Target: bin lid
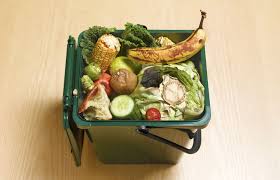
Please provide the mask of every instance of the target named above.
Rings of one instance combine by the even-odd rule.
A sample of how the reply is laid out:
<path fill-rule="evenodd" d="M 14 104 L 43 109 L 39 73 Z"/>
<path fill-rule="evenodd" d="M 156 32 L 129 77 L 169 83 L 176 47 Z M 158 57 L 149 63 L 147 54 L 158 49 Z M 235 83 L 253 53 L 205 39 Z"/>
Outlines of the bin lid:
<path fill-rule="evenodd" d="M 66 58 L 65 75 L 64 83 L 63 100 L 63 125 L 70 143 L 72 153 L 77 166 L 81 165 L 81 155 L 83 144 L 84 134 L 84 130 L 78 128 L 75 123 L 72 117 L 72 113 L 73 97 L 72 93 L 73 89 L 73 82 L 74 70 L 75 62 L 76 48 L 75 39 L 71 36 L 69 36 L 67 47 L 67 54 Z"/>
<path fill-rule="evenodd" d="M 81 162 L 81 157 L 83 145 L 84 135 L 84 130 L 77 128 L 76 124 L 75 123 L 69 114 L 71 114 L 71 112 L 65 112 L 65 111 L 63 112 L 64 128 L 65 129 L 70 145 L 71 149 L 71 153 L 73 154 L 74 159 L 77 166 L 80 166 Z"/>

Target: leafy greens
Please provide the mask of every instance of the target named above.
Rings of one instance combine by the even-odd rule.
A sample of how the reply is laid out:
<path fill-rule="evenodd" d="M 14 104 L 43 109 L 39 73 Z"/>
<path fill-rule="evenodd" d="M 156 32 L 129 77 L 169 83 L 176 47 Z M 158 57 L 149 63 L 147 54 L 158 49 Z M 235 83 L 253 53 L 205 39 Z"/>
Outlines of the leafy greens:
<path fill-rule="evenodd" d="M 145 26 L 137 24 L 127 23 L 126 22 L 124 32 L 118 38 L 121 44 L 121 47 L 120 54 L 126 54 L 126 51 L 131 48 L 142 47 L 154 47 L 158 46 L 155 39 L 145 27 Z M 92 54 L 95 44 L 100 37 L 105 34 L 110 34 L 110 33 L 114 34 L 116 30 L 116 28 L 108 28 L 100 26 L 94 26 L 87 29 L 89 30 L 84 31 L 81 38 L 80 45 L 82 48 L 82 55 L 85 60 L 87 64 L 91 62 Z"/>
<path fill-rule="evenodd" d="M 204 88 L 200 81 L 199 75 L 192 61 L 186 61 L 188 62 L 178 64 L 174 64 L 153 66 L 149 66 L 143 69 L 138 75 L 139 83 L 136 89 L 132 95 L 136 102 L 140 108 L 140 111 L 144 113 L 147 108 L 153 106 L 159 109 L 164 117 L 161 119 L 166 120 L 178 120 L 189 119 L 194 118 L 198 116 L 203 112 L 204 108 Z M 173 106 L 170 105 L 165 102 L 162 97 L 162 93 L 159 88 L 152 87 L 146 88 L 140 83 L 145 71 L 150 68 L 155 68 L 163 74 L 167 74 L 178 79 L 185 87 L 186 93 L 185 101 L 179 105 Z"/>

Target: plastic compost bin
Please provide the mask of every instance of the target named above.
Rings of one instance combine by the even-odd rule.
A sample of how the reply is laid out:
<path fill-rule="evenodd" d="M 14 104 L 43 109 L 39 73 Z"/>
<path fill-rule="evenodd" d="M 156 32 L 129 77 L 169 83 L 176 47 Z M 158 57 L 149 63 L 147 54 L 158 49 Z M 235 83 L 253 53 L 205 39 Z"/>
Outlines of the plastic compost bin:
<path fill-rule="evenodd" d="M 83 94 L 81 89 L 80 78 L 82 75 L 82 70 L 85 64 L 83 60 L 79 44 L 83 31 L 79 36 L 77 45 L 74 38 L 70 36 L 68 40 L 63 97 L 63 124 L 71 146 L 71 151 L 78 167 L 81 163 L 81 159 L 84 136 L 85 132 L 93 145 L 99 160 L 105 163 L 130 163 L 134 164 L 145 163 L 153 163 L 176 164 L 180 158 L 184 153 L 193 154 L 199 150 L 201 143 L 201 129 L 206 127 L 210 120 L 211 116 L 208 85 L 205 52 L 204 48 L 194 56 L 191 59 L 194 63 L 200 74 L 201 81 L 205 88 L 205 107 L 204 111 L 200 117 L 196 119 L 180 121 L 157 121 L 135 120 L 104 120 L 86 121 L 82 116 L 78 114 L 78 107 L 82 100 Z M 150 30 L 151 34 L 156 37 L 161 36 L 167 36 L 175 42 L 182 41 L 194 31 L 191 30 Z M 118 30 L 114 35 L 120 35 L 123 30 Z M 190 148 L 185 147 L 189 144 Z M 191 143 L 190 139 L 193 139 Z"/>

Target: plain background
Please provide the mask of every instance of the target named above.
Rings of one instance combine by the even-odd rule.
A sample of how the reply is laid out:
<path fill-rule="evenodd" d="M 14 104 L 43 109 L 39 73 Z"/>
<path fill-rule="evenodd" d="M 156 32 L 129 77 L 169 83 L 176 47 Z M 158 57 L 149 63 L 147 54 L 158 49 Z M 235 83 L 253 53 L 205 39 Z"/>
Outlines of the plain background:
<path fill-rule="evenodd" d="M 139 1 L 127 0 L 123 1 L 93 0 L 78 1 L 56 0 L 0 0 L 0 108 L 0 179 L 99 179 L 120 179 L 173 180 L 206 179 L 210 180 L 223 179 L 227 180 L 234 179 L 271 180 L 280 178 L 280 147 L 279 143 L 280 135 L 279 105 L 280 97 L 280 80 L 279 35 L 280 1 L 274 0 L 259 1 L 251 0 L 246 1 L 240 0 L 230 1 L 222 0 L 202 1 L 143 0 Z M 86 138 L 81 167 L 75 167 L 67 138 L 62 126 L 62 96 L 66 50 L 66 42 L 69 34 L 77 37 L 80 32 L 93 25 L 115 26 L 122 29 L 124 23 L 129 22 L 144 24 L 151 29 L 196 29 L 200 18 L 199 8 L 207 11 L 208 15 L 205 21 L 205 28 L 208 34 L 206 48 L 212 116 L 209 126 L 203 130 L 203 140 L 201 148 L 197 154 L 184 156 L 179 164 L 174 166 L 158 165 L 104 165 L 97 160 L 93 149 Z"/>

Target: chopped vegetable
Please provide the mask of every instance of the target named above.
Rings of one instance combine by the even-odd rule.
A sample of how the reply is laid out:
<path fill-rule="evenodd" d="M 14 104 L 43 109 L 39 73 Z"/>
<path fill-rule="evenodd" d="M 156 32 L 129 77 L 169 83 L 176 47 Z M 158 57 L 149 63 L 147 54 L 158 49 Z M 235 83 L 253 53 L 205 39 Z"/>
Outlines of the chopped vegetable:
<path fill-rule="evenodd" d="M 90 77 L 87 75 L 83 75 L 81 79 L 81 82 L 82 86 L 86 93 L 87 92 L 88 92 L 93 88 L 94 84 Z"/>
<path fill-rule="evenodd" d="M 118 118 L 128 118 L 131 113 L 132 115 L 134 108 L 134 102 L 132 98 L 130 96 L 126 95 L 121 95 L 114 98 L 111 103 L 110 109 L 113 115 L 114 116 Z"/>
<path fill-rule="evenodd" d="M 142 67 L 140 64 L 138 64 L 124 56 L 120 56 L 116 58 L 112 61 L 112 62 L 110 66 L 110 74 L 112 75 L 120 69 L 127 69 L 127 70 L 136 74 L 138 74 Z"/>
<path fill-rule="evenodd" d="M 82 48 L 82 54 L 83 58 L 88 65 L 91 62 L 93 62 L 92 58 L 92 54 L 95 44 L 100 37 L 105 34 L 109 34 L 115 31 L 117 29 L 113 28 L 108 28 L 100 26 L 95 26 L 91 27 L 87 30 L 83 32 L 80 43 L 80 45 Z"/>
<path fill-rule="evenodd" d="M 116 57 L 116 56 L 120 50 L 120 44 L 117 38 L 114 36 L 110 34 L 105 34 L 100 37 L 96 43 L 93 51 L 92 58 L 94 63 L 98 64 L 103 72 L 106 72 L 111 63 Z"/>
<path fill-rule="evenodd" d="M 161 73 L 156 67 L 150 67 L 152 68 L 147 68 L 144 72 L 144 74 L 142 78 L 141 83 L 144 87 L 148 88 L 149 87 L 159 87 L 160 83 L 163 81 Z"/>
<path fill-rule="evenodd" d="M 84 73 L 90 77 L 92 81 L 93 80 L 94 81 L 98 79 L 101 73 L 101 71 L 100 67 L 96 64 L 91 63 L 84 68 Z"/>
<path fill-rule="evenodd" d="M 79 111 L 77 112 L 81 113 L 85 111 L 89 106 L 89 101 L 91 101 L 96 95 L 98 91 L 98 86 L 94 86 L 92 89 L 87 95 L 80 106 L 79 107 Z"/>
<path fill-rule="evenodd" d="M 119 94 L 130 94 L 136 88 L 137 84 L 137 77 L 134 73 L 129 71 L 125 69 L 120 69 L 115 73 L 113 74 L 111 79 L 110 84 L 114 91 Z"/>
<path fill-rule="evenodd" d="M 145 27 L 145 26 L 137 24 L 127 23 L 125 25 L 125 29 L 121 36 L 121 38 L 119 38 L 121 45 L 121 54 L 126 54 L 126 51 L 131 48 L 142 47 L 156 47 L 158 46 L 155 39 Z"/>
<path fill-rule="evenodd" d="M 99 84 L 97 84 L 87 96 L 82 103 L 79 109 L 79 113 L 82 113 L 83 111 L 83 114 L 86 120 L 96 120 L 94 119 L 101 120 L 109 120 L 113 118 L 109 109 L 110 104 L 110 100 L 107 95 L 105 91 L 105 87 L 103 85 Z"/>
<path fill-rule="evenodd" d="M 161 119 L 161 115 L 159 110 L 155 108 L 149 108 L 146 112 L 146 119 L 149 120 L 160 120 Z"/>
<path fill-rule="evenodd" d="M 111 94 L 112 90 L 110 86 L 111 75 L 110 77 L 110 75 L 106 73 L 102 73 L 97 81 L 95 81 L 95 84 L 102 84 L 105 88 L 105 90 L 108 96 Z"/>

